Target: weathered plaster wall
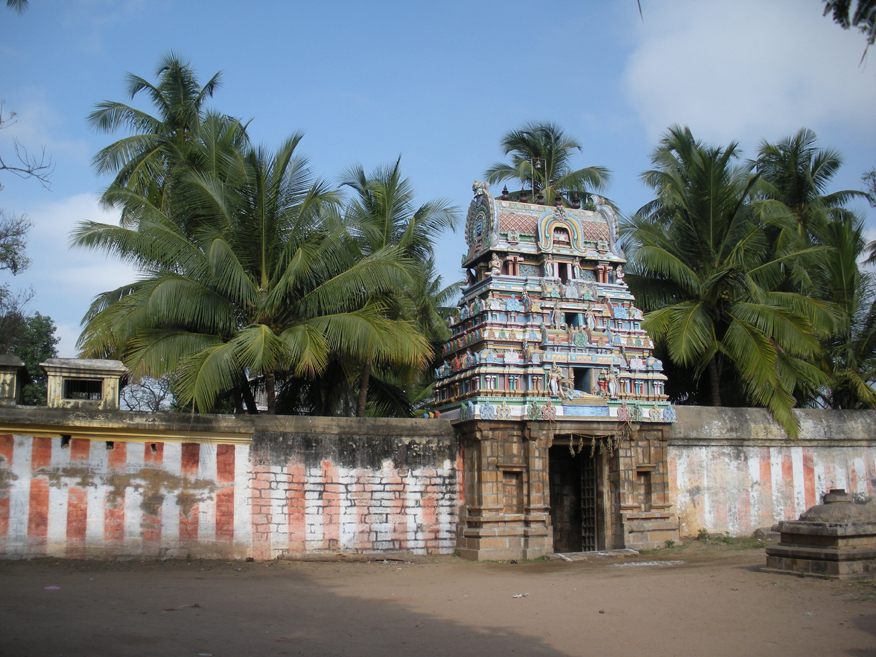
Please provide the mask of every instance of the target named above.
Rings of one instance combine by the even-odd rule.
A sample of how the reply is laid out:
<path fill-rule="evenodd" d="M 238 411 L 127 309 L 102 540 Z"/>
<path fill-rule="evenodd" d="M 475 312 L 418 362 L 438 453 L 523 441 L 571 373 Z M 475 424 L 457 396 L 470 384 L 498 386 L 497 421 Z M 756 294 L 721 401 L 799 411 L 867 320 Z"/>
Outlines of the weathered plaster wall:
<path fill-rule="evenodd" d="M 360 428 L 355 435 L 328 435 L 314 432 L 278 434 L 265 432 L 255 434 L 251 447 L 252 542 L 255 558 L 270 558 L 286 553 L 326 550 L 364 551 L 409 550 L 419 553 L 448 553 L 454 550 L 458 499 L 456 482 L 455 441 L 448 423 L 441 423 L 448 431 L 441 439 L 417 433 L 436 429 L 429 421 L 411 423 L 406 435 L 385 431 L 395 426 L 395 422 L 375 421 L 380 425 L 367 433 Z"/>
<path fill-rule="evenodd" d="M 385 421 L 326 418 L 183 416 L 166 414 L 94 413 L 18 407 L 0 410 L 0 557 L 17 558 L 43 555 L 75 557 L 171 557 L 176 556 L 273 558 L 282 554 L 323 550 L 447 552 L 454 550 L 458 497 L 455 438 L 448 422 L 432 420 Z"/>
<path fill-rule="evenodd" d="M 832 411 L 806 410 L 796 411 L 801 424 L 800 438 L 792 442 L 764 409 L 738 409 L 677 406 L 677 420 L 672 429 L 668 454 L 671 497 L 674 501 L 682 536 L 695 536 L 700 529 L 736 536 L 751 535 L 758 527 L 769 527 L 781 520 L 794 520 L 809 507 L 822 501 L 823 494 L 833 488 L 843 488 L 862 497 L 876 495 L 876 411 Z"/>
<path fill-rule="evenodd" d="M 329 550 L 363 551 L 404 550 L 447 553 L 455 549 L 464 470 L 451 425 L 443 420 L 367 420 L 319 418 L 150 415 L 9 407 L 0 409 L 0 559 L 42 555 L 61 556 L 151 557 L 182 556 L 271 558 L 287 553 Z M 679 407 L 667 446 L 669 515 L 678 516 L 682 536 L 696 535 L 699 529 L 742 536 L 783 519 L 794 519 L 831 488 L 844 488 L 863 496 L 876 495 L 876 411 L 800 411 L 801 439 L 791 442 L 764 410 Z M 654 462 L 654 457 L 641 455 L 637 462 Z"/>

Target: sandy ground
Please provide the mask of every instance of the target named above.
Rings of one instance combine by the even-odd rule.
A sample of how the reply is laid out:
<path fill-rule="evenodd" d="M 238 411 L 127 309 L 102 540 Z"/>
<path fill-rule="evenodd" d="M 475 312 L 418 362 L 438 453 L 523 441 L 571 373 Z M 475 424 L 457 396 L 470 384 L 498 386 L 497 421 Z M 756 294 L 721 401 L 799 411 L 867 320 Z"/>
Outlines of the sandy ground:
<path fill-rule="evenodd" d="M 831 581 L 761 573 L 764 551 L 702 546 L 694 544 L 631 558 L 577 562 L 470 563 L 452 557 L 427 559 L 426 563 L 156 562 L 113 563 L 43 560 L 0 563 L 0 656 L 120 656 L 139 655 L 236 657 L 270 655 L 492 655 L 713 656 L 876 655 L 876 586 L 871 583 Z"/>

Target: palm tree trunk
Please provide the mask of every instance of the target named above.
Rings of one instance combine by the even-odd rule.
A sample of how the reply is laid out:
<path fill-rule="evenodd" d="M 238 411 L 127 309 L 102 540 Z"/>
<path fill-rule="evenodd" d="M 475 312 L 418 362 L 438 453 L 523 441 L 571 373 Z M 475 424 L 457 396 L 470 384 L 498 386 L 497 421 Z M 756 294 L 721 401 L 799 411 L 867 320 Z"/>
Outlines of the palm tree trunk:
<path fill-rule="evenodd" d="M 234 385 L 232 391 L 232 395 L 234 406 L 234 413 L 237 415 L 243 414 L 243 399 L 241 391 L 241 387 L 238 385 Z"/>
<path fill-rule="evenodd" d="M 259 414 L 258 408 L 252 393 L 249 383 L 246 382 L 241 385 L 241 391 L 247 410 L 247 414 Z"/>
<path fill-rule="evenodd" d="M 344 417 L 355 416 L 355 410 L 353 406 L 353 391 L 351 386 L 348 381 L 344 386 L 343 407 L 342 413 Z"/>
<path fill-rule="evenodd" d="M 275 379 L 274 372 L 272 371 L 265 374 L 265 386 L 267 402 L 267 414 L 276 414 L 276 401 L 275 397 L 276 393 L 275 388 Z"/>
<path fill-rule="evenodd" d="M 356 417 L 364 417 L 367 400 L 367 390 L 370 377 L 371 366 L 371 362 L 367 361 L 364 365 L 361 373 L 358 400 L 356 412 Z"/>
<path fill-rule="evenodd" d="M 717 364 L 717 354 L 712 356 L 709 362 L 708 367 L 710 382 L 712 401 L 712 406 L 722 406 L 720 390 L 720 377 Z"/>

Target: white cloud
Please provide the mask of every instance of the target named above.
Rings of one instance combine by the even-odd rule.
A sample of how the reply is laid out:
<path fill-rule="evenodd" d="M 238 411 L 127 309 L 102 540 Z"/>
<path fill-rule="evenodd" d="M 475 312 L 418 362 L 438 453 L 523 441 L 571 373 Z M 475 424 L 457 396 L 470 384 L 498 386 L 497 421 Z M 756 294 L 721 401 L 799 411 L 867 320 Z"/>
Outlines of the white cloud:
<path fill-rule="evenodd" d="M 669 3 L 646 3 L 644 20 L 638 28 L 637 43 L 627 61 L 624 78 L 627 97 L 645 125 L 649 139 L 656 141 L 671 124 L 689 125 L 696 137 L 712 143 L 725 144 L 734 139 L 750 144 L 764 137 L 788 135 L 805 126 L 816 130 L 831 126 L 845 126 L 870 139 L 876 136 L 873 108 L 876 104 L 876 61 L 859 67 L 865 41 L 857 32 L 843 31 L 822 14 L 823 6 L 819 0 L 736 0 L 730 2 L 679 0 Z"/>
<path fill-rule="evenodd" d="M 117 212 L 104 210 L 99 204 L 98 197 L 93 194 L 86 193 L 72 196 L 39 206 L 27 212 L 33 224 L 30 236 L 30 250 L 39 249 L 42 255 L 50 255 L 54 257 L 76 257 L 77 252 L 68 253 L 69 235 L 80 221 L 93 221 L 104 223 L 117 224 Z"/>
<path fill-rule="evenodd" d="M 31 267 L 15 278 L 7 281 L 14 288 L 30 286 L 35 292 L 28 309 L 50 316 L 55 321 L 61 341 L 59 352 L 65 356 L 75 356 L 75 343 L 80 331 L 79 323 L 95 296 L 136 279 L 136 271 L 128 265 L 108 258 L 101 253 L 69 248 L 70 233 L 80 221 L 88 220 L 113 224 L 117 223 L 117 213 L 107 211 L 100 207 L 97 196 L 92 194 L 80 194 L 34 208 L 27 213 L 33 225 L 29 234 L 28 253 L 32 261 Z"/>
<path fill-rule="evenodd" d="M 73 358 L 77 357 L 76 343 L 81 332 L 81 328 L 79 324 L 73 324 L 65 322 L 61 323 L 55 322 L 55 334 L 60 340 L 57 346 L 59 358 Z"/>
<path fill-rule="evenodd" d="M 46 163 L 66 156 L 84 166 L 89 166 L 88 145 L 84 140 L 72 140 L 58 139 L 55 135 L 63 133 L 66 121 L 50 104 L 45 98 L 47 94 L 44 89 L 29 88 L 16 91 L 18 99 L 14 105 L 5 104 L 3 110 L 4 120 L 8 121 L 0 132 L 0 147 L 6 159 L 12 160 L 11 164 L 16 165 L 14 151 L 16 142 L 38 161 L 43 153 Z"/>

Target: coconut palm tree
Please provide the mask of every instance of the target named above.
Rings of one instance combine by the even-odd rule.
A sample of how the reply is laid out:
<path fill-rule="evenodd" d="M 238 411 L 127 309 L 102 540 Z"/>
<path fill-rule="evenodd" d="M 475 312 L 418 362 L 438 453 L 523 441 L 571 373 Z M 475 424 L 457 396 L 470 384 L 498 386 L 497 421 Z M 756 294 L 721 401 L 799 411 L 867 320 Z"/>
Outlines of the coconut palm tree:
<path fill-rule="evenodd" d="M 842 164 L 841 155 L 836 150 L 818 148 L 816 134 L 809 130 L 802 129 L 794 135 L 775 144 L 762 142 L 758 157 L 752 164 L 759 175 L 757 208 L 766 216 L 786 216 L 794 219 L 791 230 L 770 232 L 775 251 L 784 251 L 792 244 L 804 249 L 811 245 L 822 245 L 824 250 L 787 268 L 787 279 L 784 288 L 833 303 L 840 319 L 834 332 L 823 338 L 823 357 L 819 365 L 830 378 L 829 386 L 796 392 L 801 401 L 834 407 L 850 408 L 871 406 L 876 398 L 869 383 L 873 379 L 872 344 L 868 334 L 873 291 L 871 275 L 860 271 L 858 264 L 865 250 L 861 220 L 845 206 L 853 198 L 869 198 L 865 192 L 854 190 L 828 192 L 829 185 Z"/>
<path fill-rule="evenodd" d="M 411 181 L 402 176 L 399 157 L 393 165 L 378 168 L 368 176 L 359 164 L 349 168 L 341 174 L 341 184 L 351 189 L 354 193 L 345 210 L 345 218 L 352 233 L 360 243 L 364 253 L 372 253 L 389 246 L 398 246 L 405 255 L 424 263 L 431 255 L 434 242 L 446 230 L 455 230 L 460 218 L 459 210 L 446 199 L 431 200 L 417 207 L 415 203 L 415 193 Z"/>
<path fill-rule="evenodd" d="M 582 151 L 581 145 L 554 123 L 529 122 L 520 129 L 510 131 L 503 136 L 501 143 L 504 154 L 511 156 L 511 164 L 500 162 L 492 165 L 485 174 L 491 184 L 507 180 L 519 180 L 525 189 L 528 185 L 534 194 L 542 192 L 546 204 L 553 205 L 557 196 L 574 193 L 586 197 L 587 191 L 598 191 L 604 188 L 610 179 L 609 169 L 598 166 L 573 169 L 571 161 L 575 151 Z"/>
<path fill-rule="evenodd" d="M 871 272 L 863 272 L 857 264 L 865 250 L 862 219 L 845 214 L 841 219 L 830 222 L 820 232 L 818 238 L 830 251 L 821 259 L 814 277 L 816 284 L 815 291 L 820 298 L 832 299 L 841 314 L 838 327 L 823 340 L 824 349 L 823 368 L 830 377 L 828 385 L 817 390 L 813 396 L 816 404 L 829 408 L 843 408 L 847 409 L 876 408 L 876 302 L 876 276 Z"/>
<path fill-rule="evenodd" d="M 819 335 L 834 327 L 834 317 L 828 304 L 795 293 L 777 289 L 784 279 L 783 267 L 821 247 L 774 253 L 764 227 L 751 207 L 758 178 L 747 167 L 735 165 L 737 146 L 734 142 L 725 148 L 709 147 L 695 140 L 688 128 L 671 127 L 652 157 L 654 168 L 642 174 L 642 180 L 656 192 L 656 196 L 621 228 L 634 273 L 626 277 L 639 301 L 649 312 L 642 326 L 663 346 L 674 364 L 691 369 L 696 378 L 708 371 L 712 404 L 722 405 L 722 370 L 733 370 L 736 386 L 743 389 L 749 402 L 768 407 L 792 437 L 799 429 L 791 410 L 795 403 L 793 392 L 798 385 L 823 386 L 827 378 L 812 364 L 820 355 Z M 789 219 L 775 223 L 787 229 Z"/>
<path fill-rule="evenodd" d="M 242 386 L 250 376 L 264 377 L 269 412 L 274 412 L 276 376 L 318 377 L 333 359 L 424 365 L 429 355 L 428 343 L 409 322 L 387 318 L 381 295 L 409 284 L 408 263 L 389 247 L 357 260 L 347 234 L 324 221 L 325 208 L 337 200 L 324 183 L 313 179 L 304 159 L 294 156 L 301 134 L 292 136 L 273 155 L 262 148 L 218 158 L 216 171 L 189 171 L 174 184 L 173 198 L 161 206 L 127 188 L 111 187 L 107 198 L 126 207 L 137 219 L 136 226 L 114 226 L 85 222 L 73 234 L 74 245 L 101 250 L 140 265 L 141 280 L 98 297 L 86 316 L 80 346 L 85 356 L 116 355 L 133 369 L 155 376 L 179 371 L 178 395 L 182 403 L 208 411 L 220 392 Z"/>
<path fill-rule="evenodd" d="M 832 14 L 833 21 L 845 29 L 856 28 L 865 34 L 867 45 L 862 56 L 862 63 L 868 50 L 876 41 L 876 0 L 829 0 L 823 0 L 825 6 L 823 15 Z M 854 3 L 854 10 L 851 8 Z"/>
<path fill-rule="evenodd" d="M 93 128 L 100 132 L 112 132 L 125 127 L 131 134 L 100 150 L 94 157 L 94 165 L 97 172 L 115 174 L 111 188 L 127 188 L 141 195 L 162 193 L 175 172 L 195 166 L 190 157 L 198 150 L 190 148 L 198 141 L 207 116 L 205 104 L 221 83 L 221 73 L 217 73 L 202 87 L 191 64 L 172 51 L 162 57 L 156 72 L 158 80 L 156 85 L 131 73 L 127 73 L 127 93 L 132 101 L 140 94 L 147 96 L 157 111 L 153 115 L 124 103 L 115 101 L 102 101 L 87 118 Z M 245 130 L 235 130 L 236 137 L 243 147 L 246 142 Z M 230 118 L 214 114 L 211 121 L 215 123 L 224 121 L 235 122 Z"/>
<path fill-rule="evenodd" d="M 454 230 L 459 221 L 459 210 L 446 199 L 431 200 L 417 207 L 414 198 L 414 190 L 410 180 L 402 176 L 399 158 L 393 165 L 379 168 L 368 176 L 360 165 L 352 166 L 342 174 L 342 185 L 350 188 L 355 192 L 345 208 L 345 217 L 348 228 L 358 243 L 363 255 L 373 254 L 389 248 L 395 248 L 400 256 L 416 264 L 412 276 L 415 287 L 425 294 L 435 280 L 432 248 L 436 239 L 447 229 Z M 432 301 L 411 289 L 383 300 L 390 317 L 425 318 L 421 311 Z M 356 411 L 357 416 L 364 416 L 367 402 L 370 379 L 372 375 L 372 361 L 362 362 L 359 374 L 359 392 Z M 435 323 L 430 316 L 430 321 L 421 324 L 422 333 L 431 339 L 436 335 Z M 385 372 L 381 379 L 398 378 L 399 372 Z M 408 372 L 409 376 L 416 376 L 417 372 Z"/>
<path fill-rule="evenodd" d="M 811 243 L 814 231 L 828 222 L 851 200 L 857 197 L 867 198 L 866 193 L 856 190 L 846 190 L 828 193 L 829 184 L 842 165 L 842 157 L 837 150 L 816 148 L 817 137 L 813 131 L 802 128 L 794 135 L 775 144 L 765 141 L 761 143 L 757 159 L 752 162 L 755 171 L 759 174 L 758 195 L 782 205 L 777 208 L 771 207 L 773 212 L 790 212 L 796 221 L 798 233 Z"/>
<path fill-rule="evenodd" d="M 415 322 L 419 330 L 432 343 L 433 355 L 429 369 L 421 373 L 416 383 L 409 387 L 408 398 L 412 409 L 421 409 L 433 401 L 434 376 L 433 371 L 443 363 L 443 347 L 452 335 L 448 327 L 448 321 L 457 311 L 455 303 L 462 280 L 455 281 L 449 285 L 443 285 L 442 277 L 436 273 L 434 258 L 430 258 L 425 264 L 422 271 L 414 280 L 414 284 L 410 291 L 410 300 L 415 312 Z"/>
<path fill-rule="evenodd" d="M 356 414 L 383 417 L 409 417 L 433 400 L 433 371 L 442 361 L 442 348 L 449 336 L 447 320 L 456 309 L 448 304 L 457 296 L 459 282 L 444 288 L 431 259 L 422 268 L 415 267 L 411 275 L 411 283 L 393 296 L 385 295 L 393 303 L 386 310 L 403 316 L 414 323 L 419 333 L 427 339 L 431 347 L 431 361 L 428 367 L 412 366 L 397 362 L 372 367 L 366 383 L 362 378 L 362 364 L 349 360 L 333 359 L 318 379 L 290 376 L 285 379 L 278 400 L 278 405 L 284 413 L 295 414 L 348 416 Z M 361 389 L 356 388 L 367 384 L 364 410 L 360 407 Z"/>

